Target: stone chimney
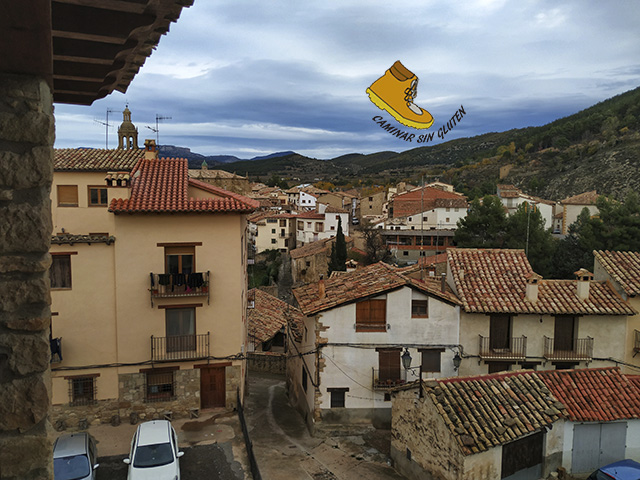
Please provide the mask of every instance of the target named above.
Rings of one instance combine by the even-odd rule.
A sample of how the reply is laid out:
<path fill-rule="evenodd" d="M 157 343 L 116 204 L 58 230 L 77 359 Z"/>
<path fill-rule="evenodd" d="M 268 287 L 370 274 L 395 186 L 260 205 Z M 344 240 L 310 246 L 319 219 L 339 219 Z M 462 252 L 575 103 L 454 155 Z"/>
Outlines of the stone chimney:
<path fill-rule="evenodd" d="M 525 297 L 526 301 L 532 303 L 536 303 L 538 300 L 539 283 L 542 278 L 541 276 L 535 273 L 532 273 L 527 276 L 526 281 L 526 288 Z"/>
<path fill-rule="evenodd" d="M 318 284 L 318 295 L 320 299 L 326 298 L 325 297 L 326 295 L 325 284 L 323 276 L 321 274 Z"/>
<path fill-rule="evenodd" d="M 590 281 L 593 280 L 593 274 L 583 268 L 574 273 L 577 278 L 577 295 L 579 299 L 583 301 L 588 299 L 590 291 Z"/>
<path fill-rule="evenodd" d="M 146 139 L 144 143 L 145 147 L 145 151 L 144 158 L 147 159 L 157 159 L 158 157 L 158 153 L 156 144 L 155 140 L 151 139 Z"/>

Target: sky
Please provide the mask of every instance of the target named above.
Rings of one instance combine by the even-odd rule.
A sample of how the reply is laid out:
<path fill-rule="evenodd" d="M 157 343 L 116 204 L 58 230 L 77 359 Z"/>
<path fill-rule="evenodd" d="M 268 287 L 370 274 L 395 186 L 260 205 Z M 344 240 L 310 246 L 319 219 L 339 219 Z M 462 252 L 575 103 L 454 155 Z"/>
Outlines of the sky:
<path fill-rule="evenodd" d="M 145 138 L 155 138 L 156 116 L 170 117 L 159 122 L 159 143 L 181 146 L 204 155 L 233 155 L 244 159 L 289 150 L 314 158 L 327 159 L 350 153 L 398 152 L 480 134 L 539 125 L 570 115 L 608 98 L 640 86 L 640 1 L 550 0 L 397 1 L 393 2 L 333 0 L 300 2 L 277 0 L 239 0 L 235 2 L 196 0 L 193 6 L 185 9 L 131 83 L 126 93 L 115 92 L 88 107 L 56 104 L 56 148 L 81 147 L 105 148 L 105 121 L 109 112 L 108 148 L 117 147 L 117 128 L 122 121 L 122 111 L 128 103 L 141 145 Z M 398 60 L 419 79 L 415 104 L 433 114 L 434 125 L 425 131 L 403 126 L 373 104 L 364 91 Z M 376 121 L 383 121 L 409 134 L 403 139 L 384 130 Z M 440 130 L 462 106 L 464 113 L 445 130 Z M 433 137 L 418 144 L 419 135 L 432 133 Z"/>

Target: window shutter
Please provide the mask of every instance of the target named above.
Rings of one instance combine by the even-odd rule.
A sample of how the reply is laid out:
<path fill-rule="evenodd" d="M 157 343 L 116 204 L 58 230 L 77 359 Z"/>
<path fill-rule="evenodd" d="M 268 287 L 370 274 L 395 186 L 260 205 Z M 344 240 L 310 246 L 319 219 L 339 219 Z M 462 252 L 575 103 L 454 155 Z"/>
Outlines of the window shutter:
<path fill-rule="evenodd" d="M 76 185 L 58 185 L 57 189 L 58 199 L 58 205 L 63 206 L 78 206 L 78 189 Z"/>

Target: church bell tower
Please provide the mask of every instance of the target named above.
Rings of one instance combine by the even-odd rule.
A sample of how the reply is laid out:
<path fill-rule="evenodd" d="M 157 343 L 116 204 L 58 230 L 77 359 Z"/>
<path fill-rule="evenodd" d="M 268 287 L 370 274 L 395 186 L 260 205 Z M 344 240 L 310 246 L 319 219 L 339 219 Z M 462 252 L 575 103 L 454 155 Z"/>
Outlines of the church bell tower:
<path fill-rule="evenodd" d="M 118 130 L 118 149 L 122 150 L 139 149 L 138 144 L 138 130 L 131 121 L 131 113 L 127 105 L 123 113 L 123 121 Z"/>

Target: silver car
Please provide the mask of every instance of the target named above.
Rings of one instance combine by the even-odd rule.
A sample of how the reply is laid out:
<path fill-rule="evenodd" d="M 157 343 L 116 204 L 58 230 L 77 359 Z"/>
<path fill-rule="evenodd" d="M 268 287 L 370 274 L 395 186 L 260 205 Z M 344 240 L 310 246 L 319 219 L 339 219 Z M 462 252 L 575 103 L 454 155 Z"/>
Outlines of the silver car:
<path fill-rule="evenodd" d="M 65 434 L 59 437 L 55 442 L 53 451 L 54 475 L 54 480 L 95 480 L 96 476 L 96 470 L 99 465 L 97 462 L 97 452 L 95 439 L 87 433 L 81 432 L 82 433 Z"/>

